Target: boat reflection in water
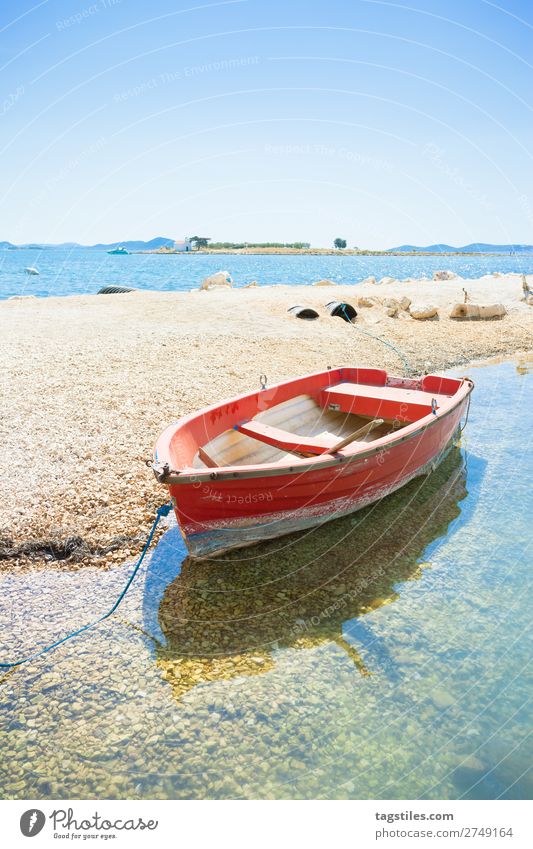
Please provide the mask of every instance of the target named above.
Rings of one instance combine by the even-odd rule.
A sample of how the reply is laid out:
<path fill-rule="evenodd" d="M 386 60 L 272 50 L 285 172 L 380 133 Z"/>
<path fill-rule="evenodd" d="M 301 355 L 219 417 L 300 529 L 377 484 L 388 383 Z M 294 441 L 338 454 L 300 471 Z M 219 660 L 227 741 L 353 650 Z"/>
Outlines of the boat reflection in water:
<path fill-rule="evenodd" d="M 211 561 L 183 560 L 180 573 L 165 589 L 158 610 L 159 626 L 167 644 L 156 641 L 157 663 L 177 699 L 199 683 L 261 673 L 274 667 L 276 650 L 284 647 L 307 649 L 332 640 L 346 650 L 363 676 L 371 673 L 345 637 L 348 622 L 400 597 L 402 582 L 422 577 L 424 565 L 422 559 L 427 546 L 447 533 L 450 524 L 460 513 L 459 503 L 466 495 L 464 458 L 456 446 L 432 474 L 417 479 L 378 504 L 315 529 L 217 557 Z"/>

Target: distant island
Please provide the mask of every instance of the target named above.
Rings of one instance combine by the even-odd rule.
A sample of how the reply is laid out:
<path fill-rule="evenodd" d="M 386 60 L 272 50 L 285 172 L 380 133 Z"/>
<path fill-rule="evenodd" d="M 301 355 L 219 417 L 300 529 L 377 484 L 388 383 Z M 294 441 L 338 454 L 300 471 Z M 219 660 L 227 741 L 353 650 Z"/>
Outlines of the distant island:
<path fill-rule="evenodd" d="M 522 244 L 498 244 L 473 243 L 460 247 L 456 247 L 445 244 L 436 244 L 424 247 L 411 245 L 404 245 L 386 250 L 387 253 L 430 253 L 434 254 L 447 253 L 455 254 L 460 253 L 503 253 L 507 254 L 512 253 L 518 254 L 527 253 L 533 253 L 533 246 Z"/>
<path fill-rule="evenodd" d="M 355 247 L 347 249 L 345 240 L 337 239 L 333 248 L 315 248 L 306 242 L 283 243 L 219 242 L 203 239 L 197 244 L 191 239 L 194 252 L 210 254 L 286 254 L 331 255 L 380 256 L 393 255 L 484 255 L 497 254 L 514 255 L 533 254 L 533 245 L 473 243 L 462 247 L 456 247 L 445 244 L 437 244 L 424 247 L 420 246 L 408 245 L 382 250 L 367 250 Z M 183 242 L 177 242 L 172 246 L 165 245 L 149 252 L 163 254 L 171 254 L 183 252 Z"/>
<path fill-rule="evenodd" d="M 505 244 L 473 243 L 459 247 L 443 244 L 435 244 L 427 246 L 406 245 L 380 250 L 367 250 L 359 248 L 346 248 L 346 240 L 336 239 L 336 243 L 343 243 L 345 247 L 314 248 L 307 242 L 282 243 L 278 242 L 214 242 L 207 238 L 189 237 L 182 241 L 159 236 L 147 241 L 139 240 L 126 240 L 110 243 L 99 243 L 92 245 L 84 245 L 74 242 L 68 242 L 56 244 L 40 243 L 31 243 L 16 245 L 8 241 L 0 241 L 0 250 L 78 250 L 111 251 L 119 247 L 124 248 L 124 253 L 136 252 L 169 255 L 188 253 L 221 254 L 288 254 L 377 256 L 388 255 L 474 255 L 486 254 L 527 255 L 533 254 L 533 245 L 521 244 Z"/>

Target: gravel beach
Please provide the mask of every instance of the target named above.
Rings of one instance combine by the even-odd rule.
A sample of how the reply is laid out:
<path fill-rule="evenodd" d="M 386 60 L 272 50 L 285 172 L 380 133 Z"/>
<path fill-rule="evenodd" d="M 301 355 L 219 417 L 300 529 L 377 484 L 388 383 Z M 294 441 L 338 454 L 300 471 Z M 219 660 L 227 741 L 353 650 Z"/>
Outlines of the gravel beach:
<path fill-rule="evenodd" d="M 523 301 L 521 275 L 487 276 L 478 280 L 410 281 L 352 286 L 278 286 L 168 293 L 141 291 L 115 295 L 12 299 L 0 302 L 0 340 L 3 374 L 0 530 L 0 567 L 9 568 L 60 560 L 70 565 L 109 564 L 136 556 L 154 517 L 155 508 L 165 500 L 167 491 L 157 484 L 145 463 L 160 432 L 177 418 L 216 401 L 258 387 L 260 373 L 266 373 L 270 383 L 334 365 L 370 364 L 402 374 L 402 364 L 395 352 L 357 331 L 357 327 L 399 346 L 416 372 L 441 370 L 484 358 L 532 350 L 533 308 Z M 448 318 L 452 305 L 463 301 L 463 287 L 474 304 L 503 303 L 508 313 L 499 321 L 456 321 Z M 383 303 L 358 308 L 360 298 L 402 299 L 439 307 L 439 319 L 419 321 L 402 311 L 390 318 Z M 328 315 L 323 305 L 329 300 L 345 300 L 355 305 L 359 314 L 354 327 Z M 299 321 L 286 312 L 294 304 L 310 305 L 320 311 L 319 321 Z"/>

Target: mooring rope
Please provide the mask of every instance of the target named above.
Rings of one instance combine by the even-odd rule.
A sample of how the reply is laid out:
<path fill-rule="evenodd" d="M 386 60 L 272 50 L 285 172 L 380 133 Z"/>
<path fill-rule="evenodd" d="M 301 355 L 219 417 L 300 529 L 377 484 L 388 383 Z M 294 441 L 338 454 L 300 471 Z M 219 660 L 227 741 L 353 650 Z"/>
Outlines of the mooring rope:
<path fill-rule="evenodd" d="M 406 376 L 410 374 L 413 370 L 410 365 L 404 353 L 394 345 L 378 336 L 362 329 L 354 324 L 352 322 L 347 313 L 344 303 L 341 308 L 345 318 L 352 328 L 353 329 L 379 342 L 394 351 L 399 356 L 403 363 Z"/>
<path fill-rule="evenodd" d="M 467 425 L 469 416 L 471 400 L 471 397 L 472 393 L 470 392 L 468 396 L 467 407 L 465 419 L 464 424 L 460 426 L 460 430 L 461 436 L 464 431 Z"/>
<path fill-rule="evenodd" d="M 0 668 L 8 669 L 16 667 L 33 660 L 41 656 L 98 624 L 113 614 L 119 606 L 129 589 L 134 580 L 151 544 L 158 524 L 161 518 L 168 516 L 173 504 L 169 503 L 158 508 L 156 516 L 140 556 L 125 586 L 113 606 L 103 615 L 41 649 L 29 656 L 8 663 L 4 662 L 0 663 Z"/>

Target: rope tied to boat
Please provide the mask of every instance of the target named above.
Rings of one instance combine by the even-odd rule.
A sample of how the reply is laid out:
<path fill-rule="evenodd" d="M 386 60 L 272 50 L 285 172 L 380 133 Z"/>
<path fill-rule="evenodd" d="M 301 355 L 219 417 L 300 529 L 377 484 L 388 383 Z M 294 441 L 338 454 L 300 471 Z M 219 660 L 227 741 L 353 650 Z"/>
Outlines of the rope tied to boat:
<path fill-rule="evenodd" d="M 117 609 L 121 603 L 133 582 L 140 568 L 149 549 L 159 522 L 162 518 L 167 516 L 172 508 L 172 501 L 159 507 L 145 544 L 135 566 L 122 591 L 113 605 L 108 611 L 101 616 L 59 639 L 28 656 L 11 662 L 0 662 L 0 668 L 7 669 L 14 668 L 30 661 L 34 660 L 93 627 L 111 616 Z"/>
<path fill-rule="evenodd" d="M 467 406 L 464 424 L 461 426 L 460 424 L 460 434 L 462 435 L 467 425 L 469 416 L 471 401 L 471 397 L 472 393 L 470 392 L 468 395 Z M 463 378 L 463 383 L 465 380 L 469 380 L 469 378 Z"/>
<path fill-rule="evenodd" d="M 381 343 L 395 352 L 400 358 L 402 360 L 406 377 L 413 373 L 413 369 L 410 365 L 405 354 L 401 350 L 391 343 L 372 333 L 354 325 L 347 313 L 344 303 L 341 307 L 345 319 L 353 329 Z"/>

